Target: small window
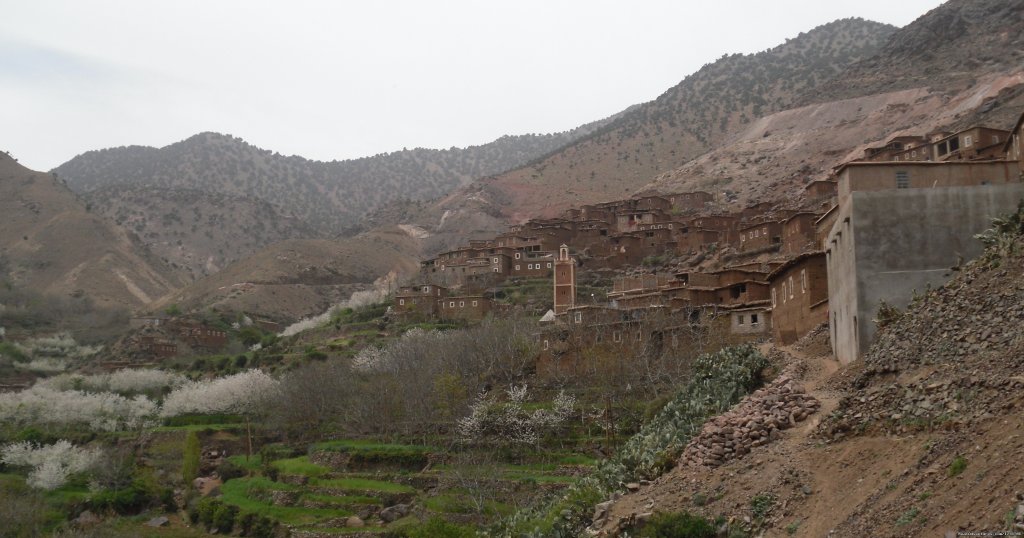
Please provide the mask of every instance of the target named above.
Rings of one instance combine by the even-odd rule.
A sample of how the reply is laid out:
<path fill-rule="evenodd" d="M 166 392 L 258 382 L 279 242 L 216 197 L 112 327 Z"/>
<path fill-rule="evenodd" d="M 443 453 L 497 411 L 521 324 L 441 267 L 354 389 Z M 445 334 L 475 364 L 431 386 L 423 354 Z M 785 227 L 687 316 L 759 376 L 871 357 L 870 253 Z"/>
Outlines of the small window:
<path fill-rule="evenodd" d="M 964 138 L 964 146 L 967 147 L 971 147 L 973 142 L 973 139 L 971 135 L 966 135 Z"/>
<path fill-rule="evenodd" d="M 400 305 L 404 305 L 405 304 L 405 300 L 404 299 L 400 299 L 399 302 Z"/>
<path fill-rule="evenodd" d="M 547 268 L 552 268 L 552 263 L 550 262 L 547 263 Z"/>
<path fill-rule="evenodd" d="M 614 331 L 613 334 L 613 342 L 621 342 L 622 339 L 620 331 Z"/>
<path fill-rule="evenodd" d="M 807 287 L 807 278 L 806 269 L 802 269 L 801 272 L 801 293 L 806 293 Z"/>
<path fill-rule="evenodd" d="M 793 281 L 792 277 L 789 277 L 788 281 L 789 293 L 789 298 L 792 299 L 794 298 L 794 290 Z"/>
<path fill-rule="evenodd" d="M 521 258 L 521 253 L 517 252 L 515 254 L 515 259 L 517 259 L 517 260 Z"/>
<path fill-rule="evenodd" d="M 460 308 L 465 306 L 465 302 L 460 300 L 459 305 Z"/>
<path fill-rule="evenodd" d="M 777 292 L 776 288 L 772 288 L 771 291 L 771 303 L 774 308 L 777 304 Z"/>
<path fill-rule="evenodd" d="M 517 265 L 514 266 L 515 270 L 518 271 L 521 269 L 521 266 L 517 264 Z"/>
<path fill-rule="evenodd" d="M 472 306 L 475 307 L 479 306 L 478 305 L 478 301 L 477 300 L 473 300 L 472 302 Z"/>
<path fill-rule="evenodd" d="M 493 260 L 492 260 L 494 264 L 498 264 L 499 262 L 499 258 L 495 257 L 494 256 Z"/>
<path fill-rule="evenodd" d="M 574 322 L 578 324 L 583 322 L 582 321 L 582 312 L 578 311 L 574 313 Z"/>
<path fill-rule="evenodd" d="M 548 350 L 549 348 L 549 340 L 545 339 L 544 341 L 543 339 L 543 348 L 544 350 Z"/>
<path fill-rule="evenodd" d="M 751 325 L 754 326 L 758 325 L 759 321 L 759 318 L 758 314 L 751 314 Z"/>
<path fill-rule="evenodd" d="M 744 325 L 745 323 L 745 315 L 741 314 L 737 314 L 737 325 Z"/>
<path fill-rule="evenodd" d="M 1000 141 L 1000 137 L 997 135 L 993 135 L 992 137 L 992 141 L 993 143 L 997 143 Z"/>
<path fill-rule="evenodd" d="M 455 306 L 455 302 L 453 301 L 451 301 L 449 305 L 452 308 L 456 307 Z"/>
<path fill-rule="evenodd" d="M 908 172 L 904 171 L 897 171 L 896 174 L 896 188 L 901 189 L 909 188 L 909 176 Z"/>

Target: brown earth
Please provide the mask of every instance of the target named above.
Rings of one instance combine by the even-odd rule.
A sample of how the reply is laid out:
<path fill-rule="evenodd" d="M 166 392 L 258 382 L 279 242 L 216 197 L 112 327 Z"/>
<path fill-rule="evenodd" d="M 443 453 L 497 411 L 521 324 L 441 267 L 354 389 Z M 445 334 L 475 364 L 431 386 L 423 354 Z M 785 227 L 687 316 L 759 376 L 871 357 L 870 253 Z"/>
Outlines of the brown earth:
<path fill-rule="evenodd" d="M 139 309 L 151 301 L 183 285 L 184 276 L 148 251 L 136 237 L 100 215 L 89 212 L 85 204 L 53 175 L 29 170 L 6 154 L 0 153 L 0 211 L 3 221 L 0 231 L 0 279 L 9 280 L 13 286 L 59 296 L 89 297 L 99 305 Z"/>
<path fill-rule="evenodd" d="M 281 321 L 292 321 L 323 312 L 331 306 L 347 300 L 353 292 L 369 288 L 380 275 L 392 274 L 393 279 L 417 271 L 420 241 L 407 230 L 395 228 L 389 230 L 364 233 L 355 237 L 335 240 L 313 239 L 284 241 L 273 244 L 253 255 L 233 263 L 217 273 L 153 303 L 151 309 L 160 310 L 175 304 L 185 312 L 207 308 L 248 313 Z"/>

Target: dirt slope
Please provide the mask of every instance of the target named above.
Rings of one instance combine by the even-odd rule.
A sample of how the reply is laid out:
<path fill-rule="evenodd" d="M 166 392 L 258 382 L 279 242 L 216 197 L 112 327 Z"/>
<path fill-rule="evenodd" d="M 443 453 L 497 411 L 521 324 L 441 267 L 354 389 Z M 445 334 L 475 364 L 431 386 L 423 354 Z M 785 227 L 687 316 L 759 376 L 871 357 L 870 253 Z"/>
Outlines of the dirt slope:
<path fill-rule="evenodd" d="M 272 244 L 253 255 L 232 263 L 222 270 L 156 302 L 153 306 L 157 311 L 173 304 L 185 311 L 207 308 L 246 312 L 281 321 L 291 321 L 323 312 L 332 305 L 347 300 L 353 292 L 367 288 L 378 278 L 391 273 L 397 276 L 408 274 L 418 269 L 420 241 L 409 230 L 395 229 L 365 233 L 352 238 L 333 240 L 318 239 L 288 240 Z"/>
<path fill-rule="evenodd" d="M 88 212 L 84 203 L 50 174 L 35 172 L 23 167 L 8 155 L 0 153 L 0 213 L 3 221 L 0 234 L 0 279 L 7 279 L 15 286 L 50 294 L 87 296 L 104 306 L 120 306 L 135 310 L 184 284 L 184 277 L 150 253 L 135 237 L 99 215 Z"/>

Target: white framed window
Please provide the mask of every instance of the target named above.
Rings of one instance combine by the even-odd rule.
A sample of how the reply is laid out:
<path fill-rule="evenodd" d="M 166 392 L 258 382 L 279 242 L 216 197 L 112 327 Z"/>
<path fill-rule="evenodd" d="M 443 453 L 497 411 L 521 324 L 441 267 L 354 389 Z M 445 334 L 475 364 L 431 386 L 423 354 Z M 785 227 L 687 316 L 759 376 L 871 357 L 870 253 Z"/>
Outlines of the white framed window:
<path fill-rule="evenodd" d="M 973 140 L 972 136 L 967 134 L 964 138 L 964 147 L 968 147 L 972 146 Z"/>
<path fill-rule="evenodd" d="M 1000 137 L 997 135 L 993 135 L 992 138 L 993 143 L 997 143 L 1000 141 Z"/>
<path fill-rule="evenodd" d="M 621 332 L 619 331 L 613 331 L 613 342 L 621 342 L 622 340 Z"/>
<path fill-rule="evenodd" d="M 400 299 L 399 302 L 400 305 L 404 305 L 405 304 L 405 300 L 404 299 Z"/>
<path fill-rule="evenodd" d="M 574 322 L 578 324 L 582 323 L 582 312 L 578 311 L 574 313 Z"/>
<path fill-rule="evenodd" d="M 429 293 L 429 286 L 423 286 L 422 291 L 422 293 Z"/>
<path fill-rule="evenodd" d="M 501 272 L 500 268 L 496 267 L 492 270 L 494 271 L 492 272 L 499 273 Z"/>
<path fill-rule="evenodd" d="M 547 268 L 552 268 L 552 263 L 550 262 L 547 263 Z"/>
<path fill-rule="evenodd" d="M 452 300 L 449 304 L 450 307 L 453 308 L 455 307 L 455 302 L 453 301 Z"/>
<path fill-rule="evenodd" d="M 463 301 L 459 301 L 459 306 L 460 308 L 465 306 L 465 302 Z"/>
<path fill-rule="evenodd" d="M 788 281 L 789 293 L 789 298 L 792 299 L 794 298 L 794 291 L 793 278 L 789 277 Z"/>
<path fill-rule="evenodd" d="M 495 257 L 494 257 L 492 261 L 494 264 L 498 264 L 499 262 L 499 258 Z"/>
<path fill-rule="evenodd" d="M 472 306 L 475 307 L 479 306 L 478 305 L 478 301 L 477 300 L 473 300 L 472 302 Z"/>
<path fill-rule="evenodd" d="M 777 292 L 776 288 L 773 287 L 771 290 L 771 303 L 774 308 L 777 304 Z"/>
<path fill-rule="evenodd" d="M 517 260 L 521 258 L 521 253 L 517 252 L 515 254 L 515 259 L 517 259 Z"/>
<path fill-rule="evenodd" d="M 548 350 L 549 348 L 549 340 L 545 339 L 544 341 L 543 339 L 543 348 L 544 350 Z"/>
<path fill-rule="evenodd" d="M 806 269 L 802 269 L 801 272 L 801 293 L 806 293 L 807 285 L 807 278 Z"/>
<path fill-rule="evenodd" d="M 758 326 L 759 322 L 759 318 L 758 314 L 751 314 L 751 326 Z"/>
<path fill-rule="evenodd" d="M 521 269 L 521 266 L 517 264 L 517 265 L 514 266 L 515 270 L 518 271 Z"/>

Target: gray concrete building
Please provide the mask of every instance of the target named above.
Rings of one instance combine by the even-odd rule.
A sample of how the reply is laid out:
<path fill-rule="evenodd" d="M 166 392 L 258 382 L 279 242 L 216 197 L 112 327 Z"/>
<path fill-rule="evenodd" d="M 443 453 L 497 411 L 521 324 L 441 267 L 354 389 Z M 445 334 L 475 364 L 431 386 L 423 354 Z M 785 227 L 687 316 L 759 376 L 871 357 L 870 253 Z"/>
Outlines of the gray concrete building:
<path fill-rule="evenodd" d="M 903 309 L 910 303 L 915 291 L 923 293 L 929 286 L 938 287 L 953 275 L 951 268 L 980 254 L 983 246 L 973 236 L 988 228 L 993 217 L 1014 211 L 1024 195 L 1024 185 L 1015 174 L 1002 175 L 1003 164 L 977 163 L 977 171 L 964 163 L 953 164 L 951 168 L 923 167 L 903 168 L 894 163 L 878 163 L 872 166 L 859 165 L 840 177 L 838 212 L 824 245 L 828 274 L 830 334 L 834 355 L 845 364 L 862 357 L 874 340 L 877 330 L 875 320 L 881 301 Z M 895 188 L 879 190 L 875 181 L 866 181 L 865 190 L 858 190 L 858 173 L 874 179 L 887 174 Z M 927 177 L 929 173 L 944 177 L 943 186 L 913 188 L 919 185 L 936 185 Z M 958 186 L 948 178 L 952 170 L 963 175 L 965 185 Z M 984 182 L 975 178 L 980 169 L 986 177 Z M 908 185 L 907 173 L 917 176 Z"/>

